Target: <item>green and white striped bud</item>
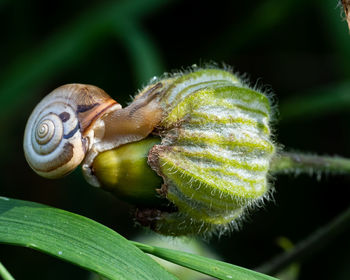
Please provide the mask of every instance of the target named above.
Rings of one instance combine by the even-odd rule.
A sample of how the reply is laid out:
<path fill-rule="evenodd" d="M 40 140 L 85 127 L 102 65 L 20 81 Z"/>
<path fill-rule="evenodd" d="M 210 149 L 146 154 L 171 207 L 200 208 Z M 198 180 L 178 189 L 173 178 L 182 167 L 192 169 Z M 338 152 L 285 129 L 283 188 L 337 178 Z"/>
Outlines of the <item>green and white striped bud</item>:
<path fill-rule="evenodd" d="M 164 181 L 157 193 L 171 202 L 171 207 L 153 207 L 148 203 L 147 207 L 139 207 L 135 218 L 142 224 L 150 227 L 157 232 L 169 235 L 200 234 L 226 231 L 234 226 L 247 209 L 259 204 L 269 194 L 268 172 L 271 159 L 275 151 L 269 126 L 271 111 L 269 99 L 263 94 L 246 86 L 232 72 L 216 69 L 201 69 L 188 73 L 176 75 L 157 82 L 164 85 L 158 97 L 157 101 L 163 111 L 163 117 L 153 132 L 161 137 L 161 142 L 153 146 L 148 153 L 148 164 Z M 152 85 L 140 92 L 141 97 Z"/>

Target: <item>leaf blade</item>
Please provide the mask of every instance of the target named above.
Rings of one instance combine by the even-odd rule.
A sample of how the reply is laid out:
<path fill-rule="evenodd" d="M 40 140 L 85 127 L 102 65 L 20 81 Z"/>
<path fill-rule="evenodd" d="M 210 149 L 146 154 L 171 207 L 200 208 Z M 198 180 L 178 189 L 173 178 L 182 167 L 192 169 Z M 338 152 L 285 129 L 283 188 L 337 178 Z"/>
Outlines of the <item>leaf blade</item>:
<path fill-rule="evenodd" d="M 106 277 L 113 279 L 177 279 L 134 246 L 127 240 L 112 230 L 96 222 L 84 217 L 58 209 L 31 202 L 0 197 L 0 243 L 24 246 L 32 248 L 49 254 L 61 259 L 68 261 Z"/>
<path fill-rule="evenodd" d="M 132 241 L 132 243 L 146 253 L 148 253 L 163 259 L 208 275 L 215 277 L 219 279 L 242 280 L 276 280 L 276 278 L 254 271 L 227 263 L 220 261 L 200 256 L 185 252 L 152 246 Z"/>

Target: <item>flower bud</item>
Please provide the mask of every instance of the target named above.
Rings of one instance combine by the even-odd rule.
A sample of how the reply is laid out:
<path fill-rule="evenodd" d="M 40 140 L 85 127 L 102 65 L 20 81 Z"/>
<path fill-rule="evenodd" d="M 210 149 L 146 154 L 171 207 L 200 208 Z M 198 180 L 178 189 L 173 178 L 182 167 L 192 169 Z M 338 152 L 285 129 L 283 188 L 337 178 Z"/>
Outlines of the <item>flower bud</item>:
<path fill-rule="evenodd" d="M 95 159 L 93 163 L 93 169 L 96 177 L 101 184 L 103 189 L 112 193 L 121 199 L 136 205 L 149 205 L 154 206 L 161 202 L 161 199 L 155 190 L 161 185 L 162 181 L 160 177 L 147 165 L 147 161 L 148 153 L 151 147 L 160 142 L 159 138 L 150 137 L 143 140 L 123 145 L 115 149 L 100 153 Z"/>
<path fill-rule="evenodd" d="M 156 182 L 158 186 L 157 194 L 167 199 L 167 205 L 147 203 L 136 211 L 136 219 L 142 224 L 150 227 L 157 232 L 168 235 L 200 234 L 217 232 L 221 233 L 232 228 L 247 209 L 259 204 L 269 193 L 269 185 L 267 177 L 271 158 L 276 150 L 271 139 L 270 124 L 271 107 L 269 99 L 263 94 L 246 86 L 232 72 L 215 69 L 200 69 L 189 73 L 175 75 L 164 80 L 165 87 L 159 95 L 157 101 L 163 112 L 163 117 L 152 133 L 160 136 L 160 143 L 150 142 L 149 146 L 144 146 L 144 154 L 148 154 L 148 165 L 162 180 L 162 184 L 155 179 L 145 179 L 150 177 L 145 164 L 142 169 L 141 179 L 134 184 L 131 180 L 115 193 L 135 193 L 135 197 L 141 195 L 140 200 L 149 200 Z M 115 180 L 124 180 L 128 175 L 120 174 L 134 168 L 134 164 L 113 163 L 118 179 L 103 174 L 98 170 L 109 164 L 99 156 L 94 162 L 94 170 L 103 185 L 110 186 Z M 151 185 L 151 192 L 145 191 Z M 107 153 L 115 153 L 114 149 Z M 117 152 L 118 156 L 123 153 Z"/>

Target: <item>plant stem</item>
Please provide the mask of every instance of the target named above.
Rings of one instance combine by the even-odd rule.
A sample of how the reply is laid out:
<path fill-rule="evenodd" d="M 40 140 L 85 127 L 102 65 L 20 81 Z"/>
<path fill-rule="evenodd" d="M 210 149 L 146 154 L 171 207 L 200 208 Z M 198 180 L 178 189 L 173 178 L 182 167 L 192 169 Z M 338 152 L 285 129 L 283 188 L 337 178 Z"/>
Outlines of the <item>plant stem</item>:
<path fill-rule="evenodd" d="M 332 240 L 337 236 L 343 232 L 348 229 L 349 225 L 350 217 L 350 206 L 347 210 L 342 213 L 328 224 L 320 228 L 313 233 L 308 237 L 299 243 L 290 251 L 283 253 L 257 268 L 254 270 L 267 274 L 274 275 L 274 274 L 290 264 L 296 261 L 301 261 L 315 254 L 316 251 L 321 249 Z"/>
<path fill-rule="evenodd" d="M 3 265 L 0 261 L 0 276 L 2 276 L 4 280 L 15 280 L 12 276 Z"/>
<path fill-rule="evenodd" d="M 285 174 L 294 173 L 297 175 L 301 173 L 306 173 L 311 175 L 315 172 L 319 176 L 321 172 L 330 173 L 350 173 L 350 159 L 340 157 L 336 157 L 313 155 L 309 154 L 286 152 L 282 152 L 275 157 L 272 161 L 270 169 L 271 173 L 276 174 Z"/>

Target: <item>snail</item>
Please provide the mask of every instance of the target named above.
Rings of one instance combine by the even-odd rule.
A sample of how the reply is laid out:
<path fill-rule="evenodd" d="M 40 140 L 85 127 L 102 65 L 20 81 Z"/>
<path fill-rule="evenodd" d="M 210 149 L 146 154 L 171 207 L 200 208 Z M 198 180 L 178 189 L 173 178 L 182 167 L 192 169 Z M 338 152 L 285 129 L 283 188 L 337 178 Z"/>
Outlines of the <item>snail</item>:
<path fill-rule="evenodd" d="M 120 105 L 101 89 L 92 85 L 74 84 L 67 84 L 56 89 L 44 98 L 36 107 L 28 120 L 25 131 L 23 145 L 26 159 L 31 168 L 40 175 L 47 178 L 58 178 L 66 175 L 72 171 L 84 160 L 83 169 L 87 179 L 92 185 L 98 186 L 99 184 L 91 174 L 90 165 L 94 158 L 98 153 L 126 143 L 139 140 L 147 136 L 152 130 L 160 117 L 161 111 L 153 101 L 162 85 L 159 83 L 149 89 L 131 105 L 123 109 Z"/>
<path fill-rule="evenodd" d="M 94 86 L 75 84 L 60 87 L 44 98 L 34 110 L 25 130 L 24 145 L 25 156 L 30 166 L 40 175 L 50 178 L 56 178 L 67 174 L 82 162 L 83 174 L 90 184 L 101 187 L 136 205 L 135 218 L 141 225 L 147 226 L 157 232 L 168 235 L 204 234 L 221 233 L 233 229 L 248 210 L 268 197 L 271 189 L 268 179 L 269 166 L 276 149 L 271 136 L 270 122 L 272 114 L 270 100 L 266 95 L 248 87 L 230 71 L 209 67 L 165 76 L 142 89 L 130 105 L 123 108 L 102 90 Z"/>

